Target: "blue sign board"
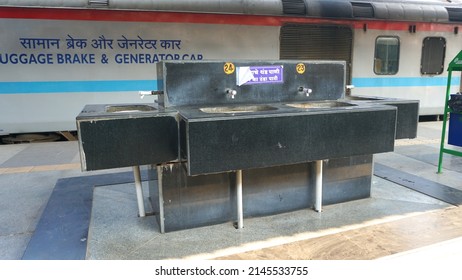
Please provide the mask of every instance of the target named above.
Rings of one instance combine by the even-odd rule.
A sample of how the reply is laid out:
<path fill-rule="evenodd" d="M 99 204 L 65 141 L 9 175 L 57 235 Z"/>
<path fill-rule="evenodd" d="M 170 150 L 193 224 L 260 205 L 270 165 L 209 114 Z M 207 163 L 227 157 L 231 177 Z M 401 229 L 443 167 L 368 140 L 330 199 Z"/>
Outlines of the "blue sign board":
<path fill-rule="evenodd" d="M 256 66 L 242 67 L 238 67 L 237 76 L 238 85 L 262 84 L 283 83 L 283 65 L 273 65 L 271 66 Z"/>

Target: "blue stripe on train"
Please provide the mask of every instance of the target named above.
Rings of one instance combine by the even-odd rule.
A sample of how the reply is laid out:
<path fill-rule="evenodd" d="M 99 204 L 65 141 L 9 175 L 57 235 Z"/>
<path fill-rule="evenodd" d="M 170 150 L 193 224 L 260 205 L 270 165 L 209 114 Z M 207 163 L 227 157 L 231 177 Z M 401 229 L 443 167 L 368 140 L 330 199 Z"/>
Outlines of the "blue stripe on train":
<path fill-rule="evenodd" d="M 0 82 L 0 94 L 27 93 L 60 93 L 83 92 L 102 92 L 125 91 L 146 91 L 157 90 L 157 80 L 106 80 L 104 81 L 55 81 L 33 82 Z"/>
<path fill-rule="evenodd" d="M 37 93 L 61 93 L 84 92 L 103 92 L 126 91 L 145 91 L 158 90 L 157 84 L 157 80 L 106 80 L 104 81 L 54 81 L 32 82 L 0 82 L 0 94 L 11 94 L 18 93 L 22 94 Z M 404 87 L 437 86 L 447 86 L 447 77 L 387 77 L 365 78 L 352 78 L 352 83 L 356 88 L 367 87 Z M 460 77 L 452 77 L 451 85 L 460 85 Z"/>
<path fill-rule="evenodd" d="M 375 78 L 352 78 L 352 84 L 356 87 L 411 87 L 434 86 L 447 86 L 447 77 L 377 77 Z M 451 81 L 451 85 L 460 85 L 460 77 L 452 77 Z"/>

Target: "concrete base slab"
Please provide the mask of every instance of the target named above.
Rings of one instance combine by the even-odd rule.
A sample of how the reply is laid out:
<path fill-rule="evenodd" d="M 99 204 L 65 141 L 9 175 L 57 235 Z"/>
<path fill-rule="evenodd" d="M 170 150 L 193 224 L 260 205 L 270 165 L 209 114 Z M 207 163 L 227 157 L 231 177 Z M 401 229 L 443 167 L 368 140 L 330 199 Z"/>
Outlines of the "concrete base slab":
<path fill-rule="evenodd" d="M 136 220 L 137 206 L 133 199 L 134 191 L 130 185 L 107 186 L 97 188 L 95 192 L 87 255 L 87 259 L 210 259 L 274 246 L 336 233 L 383 223 L 448 207 L 449 205 L 423 195 L 414 192 L 381 179 L 374 178 L 372 198 L 327 206 L 324 212 L 318 213 L 308 209 L 270 216 L 245 219 L 245 229 L 236 230 L 230 222 L 217 225 L 160 234 L 154 218 L 150 217 Z M 118 197 L 115 201 L 110 197 Z M 407 196 L 411 191 L 412 197 Z"/>

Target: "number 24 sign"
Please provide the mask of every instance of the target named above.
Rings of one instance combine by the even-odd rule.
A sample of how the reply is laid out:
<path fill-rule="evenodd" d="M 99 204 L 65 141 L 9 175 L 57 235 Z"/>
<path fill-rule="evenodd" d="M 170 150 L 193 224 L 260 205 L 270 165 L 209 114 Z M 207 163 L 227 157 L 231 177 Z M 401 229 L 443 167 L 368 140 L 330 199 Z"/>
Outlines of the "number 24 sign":
<path fill-rule="evenodd" d="M 228 62 L 224 64 L 224 70 L 225 74 L 230 75 L 228 74 L 233 74 L 235 71 L 235 65 L 233 63 L 229 62 Z"/>

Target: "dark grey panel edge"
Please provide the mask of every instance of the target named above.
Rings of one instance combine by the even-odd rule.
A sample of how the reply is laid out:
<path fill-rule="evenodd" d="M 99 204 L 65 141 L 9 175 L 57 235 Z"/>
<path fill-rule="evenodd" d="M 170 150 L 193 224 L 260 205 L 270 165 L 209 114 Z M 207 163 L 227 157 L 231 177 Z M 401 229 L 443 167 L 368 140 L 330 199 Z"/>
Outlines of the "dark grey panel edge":
<path fill-rule="evenodd" d="M 392 168 L 375 162 L 374 167 L 374 175 L 421 193 L 434 198 L 453 205 L 457 206 L 462 205 L 462 191 L 442 184 L 425 179 L 421 177 Z"/>
<path fill-rule="evenodd" d="M 22 258 L 24 260 L 85 260 L 86 254 L 88 233 L 90 220 L 94 187 L 98 186 L 129 183 L 133 182 L 133 172 L 121 172 L 108 174 L 77 177 L 59 179 L 57 182 L 45 209 L 37 226 L 27 246 Z M 142 180 L 146 180 L 146 175 L 143 171 L 142 176 Z"/>

